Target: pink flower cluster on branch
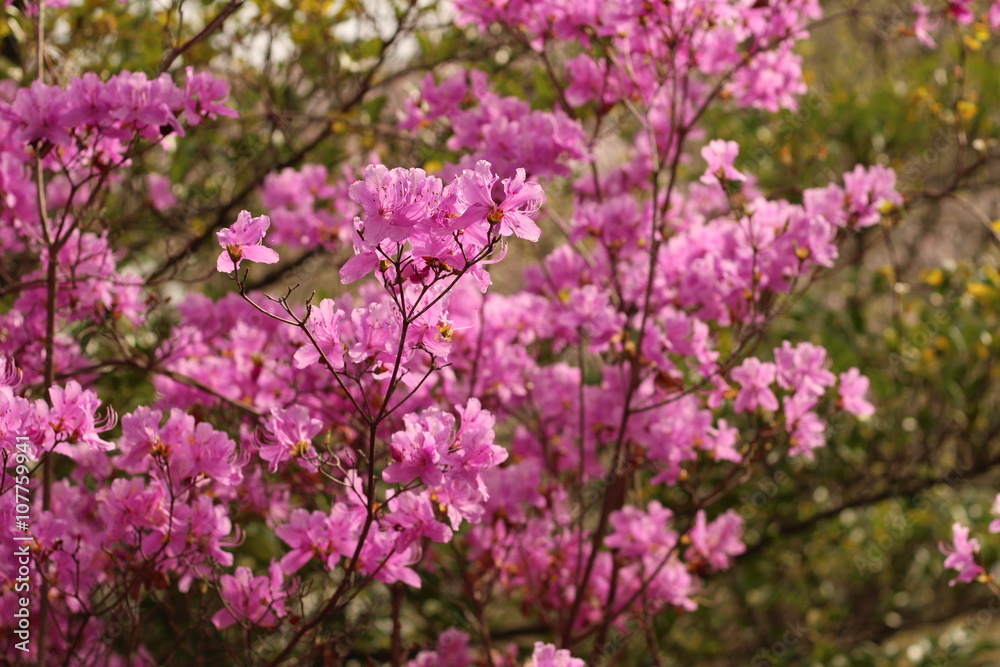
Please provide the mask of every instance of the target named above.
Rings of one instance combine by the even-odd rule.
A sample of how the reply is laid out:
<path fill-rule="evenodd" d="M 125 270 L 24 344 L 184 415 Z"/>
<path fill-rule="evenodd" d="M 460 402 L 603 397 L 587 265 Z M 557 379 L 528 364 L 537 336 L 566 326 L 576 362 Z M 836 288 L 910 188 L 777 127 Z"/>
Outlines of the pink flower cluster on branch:
<path fill-rule="evenodd" d="M 524 170 L 520 168 L 513 177 L 502 179 L 493 172 L 488 162 L 480 161 L 474 170 L 465 170 L 448 185 L 420 169 L 389 169 L 379 164 L 365 169 L 365 179 L 350 186 L 350 197 L 363 208 L 363 215 L 355 220 L 355 256 L 340 269 L 344 283 L 352 283 L 377 269 L 382 282 L 399 281 L 423 285 L 449 275 L 469 271 L 485 292 L 491 280 L 481 264 L 501 237 L 513 235 L 532 241 L 538 241 L 540 231 L 531 218 L 544 201 L 542 189 L 536 182 L 526 180 Z"/>

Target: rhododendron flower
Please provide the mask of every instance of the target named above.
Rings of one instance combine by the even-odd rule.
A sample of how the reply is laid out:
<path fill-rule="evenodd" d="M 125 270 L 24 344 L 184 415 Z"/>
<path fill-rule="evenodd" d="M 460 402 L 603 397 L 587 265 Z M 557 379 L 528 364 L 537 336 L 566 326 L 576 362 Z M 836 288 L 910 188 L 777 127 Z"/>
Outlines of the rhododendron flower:
<path fill-rule="evenodd" d="M 274 626 L 277 619 L 286 615 L 283 586 L 284 574 L 277 563 L 271 563 L 269 576 L 262 575 L 254 577 L 251 569 L 247 567 L 238 567 L 233 575 L 223 575 L 220 579 L 220 594 L 225 606 L 213 615 L 212 622 L 219 631 L 241 620 L 247 620 L 250 624 L 266 627 Z"/>
<path fill-rule="evenodd" d="M 853 171 L 844 175 L 844 189 L 848 198 L 848 208 L 855 218 L 857 227 L 868 227 L 878 223 L 886 209 L 897 207 L 903 204 L 902 195 L 896 191 L 896 174 L 892 169 L 877 165 L 867 168 L 857 165 Z"/>
<path fill-rule="evenodd" d="M 342 503 L 336 503 L 328 514 L 318 511 L 310 512 L 300 508 L 292 512 L 288 523 L 278 526 L 275 530 L 276 535 L 292 548 L 280 561 L 280 565 L 287 574 L 294 573 L 314 557 L 318 557 L 325 567 L 330 570 L 334 569 L 342 557 L 349 557 L 354 553 L 364 518 L 364 510 L 360 508 L 352 508 Z"/>
<path fill-rule="evenodd" d="M 456 447 L 449 447 L 447 458 L 458 468 L 467 471 L 478 472 L 491 469 L 507 460 L 508 454 L 506 449 L 494 444 L 495 433 L 494 428 L 496 420 L 492 413 L 483 409 L 480 400 L 470 397 L 465 407 L 456 406 L 461 422 L 455 436 Z"/>
<path fill-rule="evenodd" d="M 165 442 L 169 443 L 170 454 L 167 458 L 171 477 L 175 483 L 184 480 L 198 480 L 204 483 L 210 480 L 216 484 L 228 487 L 235 487 L 242 479 L 241 466 L 234 464 L 235 442 L 227 436 L 225 432 L 216 430 L 207 422 L 196 422 L 193 416 L 174 409 L 162 430 Z"/>
<path fill-rule="evenodd" d="M 177 199 L 171 188 L 172 185 L 170 179 L 162 174 L 151 173 L 146 176 L 147 190 L 152 204 L 155 209 L 162 212 L 167 210 L 176 205 Z"/>
<path fill-rule="evenodd" d="M 81 446 L 100 451 L 108 451 L 114 449 L 115 445 L 98 437 L 99 433 L 109 430 L 116 424 L 116 416 L 109 410 L 107 418 L 102 420 L 97 417 L 97 413 L 100 408 L 100 402 L 95 391 L 85 390 L 76 380 L 70 380 L 65 387 L 53 386 L 49 389 L 51 407 L 43 400 L 36 401 L 35 405 L 37 418 L 42 425 L 43 439 L 41 445 L 46 448 L 56 444 L 55 450 L 68 456 L 75 457 L 83 454 Z"/>
<path fill-rule="evenodd" d="M 442 483 L 443 475 L 439 465 L 441 458 L 441 449 L 447 449 L 452 439 L 452 431 L 455 421 L 452 416 L 435 409 L 430 409 L 419 415 L 406 415 L 404 419 L 406 426 L 405 430 L 393 434 L 390 446 L 390 452 L 393 462 L 383 470 L 382 476 L 385 481 L 391 483 L 406 483 L 418 478 L 429 485 L 435 486 Z"/>
<path fill-rule="evenodd" d="M 28 87 L 19 89 L 12 105 L 0 104 L 0 118 L 6 117 L 18 131 L 15 135 L 16 139 L 30 144 L 42 140 L 57 144 L 69 145 L 72 140 L 66 128 L 66 118 L 68 111 L 66 100 L 66 92 L 56 86 L 49 86 L 37 80 Z"/>
<path fill-rule="evenodd" d="M 824 394 L 827 388 L 833 385 L 836 381 L 835 375 L 825 368 L 828 353 L 821 347 L 806 342 L 793 347 L 789 341 L 784 341 L 781 348 L 775 350 L 775 362 L 779 387 L 787 389 L 794 389 L 811 397 L 818 397 Z"/>
<path fill-rule="evenodd" d="M 566 649 L 558 649 L 553 645 L 544 643 L 539 641 L 535 643 L 533 654 L 532 656 L 531 667 L 585 667 L 585 662 L 581 659 L 572 657 L 570 651 Z"/>
<path fill-rule="evenodd" d="M 269 468 L 271 472 L 277 471 L 280 463 L 293 458 L 299 459 L 304 466 L 310 469 L 315 469 L 315 465 L 307 457 L 312 450 L 312 439 L 324 429 L 323 422 L 310 416 L 309 409 L 297 404 L 287 409 L 273 408 L 270 416 L 265 423 L 266 435 L 260 446 L 259 452 L 262 459 L 270 463 Z"/>
<path fill-rule="evenodd" d="M 967 25 L 971 23 L 975 20 L 975 13 L 972 8 L 973 0 L 949 0 L 948 5 L 947 12 L 952 16 L 959 25 Z"/>
<path fill-rule="evenodd" d="M 825 437 L 826 425 L 815 412 L 807 411 L 798 416 L 794 421 L 794 427 L 791 433 L 791 447 L 788 454 L 795 456 L 802 455 L 809 459 L 813 458 L 813 450 L 825 445 Z"/>
<path fill-rule="evenodd" d="M 868 390 L 870 382 L 868 378 L 861 375 L 857 368 L 851 368 L 847 372 L 840 374 L 840 399 L 845 410 L 861 418 L 866 418 L 874 414 L 874 406 L 864 398 Z"/>
<path fill-rule="evenodd" d="M 710 427 L 707 432 L 708 437 L 702 439 L 702 448 L 707 451 L 717 460 L 724 460 L 738 463 L 742 461 L 742 456 L 736 449 L 739 433 L 735 427 L 730 427 L 725 419 L 720 419 L 715 427 Z"/>
<path fill-rule="evenodd" d="M 169 549 L 171 555 L 179 556 L 184 553 L 184 560 L 189 563 L 195 560 L 189 548 L 194 545 L 202 556 L 209 558 L 213 562 L 226 567 L 233 565 L 233 554 L 222 550 L 223 546 L 233 546 L 233 543 L 224 541 L 232 533 L 232 523 L 224 506 L 213 502 L 209 496 L 200 495 L 190 504 L 180 504 L 176 506 L 175 519 L 177 526 L 172 532 L 172 538 Z M 188 574 L 187 581 L 193 580 L 193 574 Z"/>
<path fill-rule="evenodd" d="M 912 3 L 910 7 L 915 14 L 915 18 L 913 26 L 914 35 L 923 45 L 933 48 L 936 44 L 930 32 L 935 31 L 940 25 L 940 21 L 930 21 L 930 9 L 922 2 L 918 1 Z"/>
<path fill-rule="evenodd" d="M 200 122 L 202 117 L 215 118 L 219 115 L 232 118 L 237 117 L 237 112 L 224 104 L 229 94 L 229 83 L 224 79 L 214 77 L 208 72 L 195 73 L 194 68 L 189 66 L 185 70 L 186 77 L 184 94 L 184 117 L 191 126 L 197 126 Z"/>
<path fill-rule="evenodd" d="M 645 512 L 633 506 L 626 506 L 610 515 L 609 522 L 612 527 L 612 532 L 604 541 L 609 548 L 617 549 L 623 557 L 630 558 L 641 557 L 648 554 L 658 555 L 667 554 L 677 543 L 677 533 L 669 528 L 673 523 L 673 512 L 658 501 L 651 501 Z"/>
<path fill-rule="evenodd" d="M 743 527 L 743 519 L 733 510 L 729 510 L 715 519 L 711 524 L 706 524 L 706 516 L 704 510 L 698 510 L 695 523 L 689 534 L 691 546 L 686 557 L 690 560 L 692 554 L 702 557 L 714 570 L 721 570 L 729 567 L 732 557 L 741 554 L 746 550 L 742 541 Z"/>
<path fill-rule="evenodd" d="M 357 254 L 349 259 L 341 268 L 339 273 L 343 284 L 350 284 L 362 278 L 375 270 L 379 265 L 379 257 L 376 251 L 362 239 L 357 229 L 362 225 L 360 218 L 355 218 L 354 244 Z"/>
<path fill-rule="evenodd" d="M 397 549 L 397 540 L 395 531 L 376 531 L 371 533 L 365 542 L 358 562 L 360 571 L 364 573 L 373 573 L 376 580 L 389 584 L 401 582 L 415 588 L 421 588 L 421 578 L 411 566 L 415 565 L 422 559 L 422 550 L 419 544 L 413 544 L 401 550 Z"/>
<path fill-rule="evenodd" d="M 386 516 L 386 520 L 397 532 L 397 548 L 405 548 L 414 542 L 426 537 L 435 542 L 446 543 L 452 539 L 453 530 L 436 519 L 433 499 L 427 492 L 419 493 L 405 492 L 390 499 L 388 504 L 390 511 Z"/>
<path fill-rule="evenodd" d="M 779 405 L 777 399 L 770 386 L 776 380 L 776 369 L 775 364 L 750 357 L 745 360 L 737 367 L 733 369 L 731 375 L 733 380 L 740 383 L 741 387 L 734 403 L 734 409 L 738 412 L 753 411 L 759 407 L 771 411 L 776 411 Z"/>
<path fill-rule="evenodd" d="M 108 488 L 102 489 L 98 494 L 97 501 L 100 515 L 106 526 L 106 531 L 104 537 L 105 545 L 109 546 L 120 540 L 140 534 L 145 529 L 157 529 L 165 526 L 169 519 L 163 488 L 158 484 L 149 484 L 141 479 L 115 479 Z"/>
<path fill-rule="evenodd" d="M 365 308 L 355 308 L 351 314 L 352 333 L 355 337 L 355 343 L 348 348 L 348 357 L 353 363 L 381 362 L 381 370 L 375 369 L 376 378 L 387 375 L 389 366 L 394 360 L 401 333 L 401 315 L 395 307 L 379 302 L 372 302 Z"/>
<path fill-rule="evenodd" d="M 387 238 L 393 242 L 401 242 L 420 225 L 429 221 L 435 216 L 442 198 L 443 184 L 439 178 L 427 175 L 423 169 L 409 169 L 397 168 L 390 170 L 378 163 L 365 168 L 364 180 L 352 184 L 349 189 L 350 198 L 364 209 L 364 242 L 372 248 Z"/>
<path fill-rule="evenodd" d="M 746 180 L 746 176 L 737 170 L 733 165 L 739 152 L 739 146 L 735 141 L 714 140 L 701 149 L 701 154 L 707 163 L 708 167 L 705 173 L 700 178 L 701 182 L 710 185 L 717 183 L 726 185 L 726 181 L 737 181 L 741 182 Z"/>
<path fill-rule="evenodd" d="M 959 575 L 949 582 L 950 587 L 960 582 L 967 583 L 974 581 L 977 577 L 985 571 L 975 560 L 975 554 L 979 552 L 979 544 L 976 539 L 968 537 L 969 529 L 956 522 L 953 526 L 953 537 L 952 544 L 946 546 L 943 542 L 939 542 L 939 550 L 946 555 L 944 566 L 957 571 Z"/>
<path fill-rule="evenodd" d="M 308 324 L 309 329 L 319 346 L 319 351 L 310 340 L 297 350 L 294 356 L 294 367 L 301 369 L 306 368 L 321 360 L 320 349 L 334 370 L 342 370 L 344 366 L 344 349 L 340 341 L 340 333 L 339 328 L 341 319 L 345 314 L 332 299 L 324 299 L 318 306 L 312 309 Z"/>
<path fill-rule="evenodd" d="M 454 628 L 449 628 L 440 634 L 433 651 L 421 651 L 415 658 L 408 663 L 406 667 L 467 667 L 475 663 L 470 647 L 470 639 L 468 634 Z"/>
<path fill-rule="evenodd" d="M 270 223 L 268 216 L 264 215 L 254 218 L 245 210 L 240 212 L 237 221 L 230 227 L 217 232 L 219 242 L 224 250 L 220 255 L 217 261 L 217 271 L 224 273 L 230 273 L 238 269 L 244 259 L 255 262 L 270 264 L 276 263 L 279 259 L 277 252 L 270 248 L 261 245 Z"/>
<path fill-rule="evenodd" d="M 479 161 L 474 170 L 465 170 L 457 183 L 459 200 L 467 207 L 464 213 L 452 222 L 452 229 L 461 230 L 474 223 L 486 220 L 490 226 L 498 225 L 502 236 L 513 235 L 531 241 L 536 241 L 540 238 L 541 230 L 529 216 L 538 211 L 544 200 L 543 192 L 539 184 L 534 181 L 526 181 L 525 169 L 517 169 L 516 176 L 502 181 L 493 173 L 489 162 Z M 502 183 L 502 200 L 495 194 L 497 183 Z"/>
<path fill-rule="evenodd" d="M 24 443 L 17 436 L 24 435 L 35 428 L 36 415 L 35 407 L 31 401 L 14 394 L 12 387 L 16 386 L 21 381 L 21 372 L 10 358 L 0 354 L 0 451 L 13 452 L 19 442 Z M 30 444 L 29 449 L 37 457 L 36 445 Z"/>
<path fill-rule="evenodd" d="M 160 425 L 162 418 L 162 412 L 141 405 L 132 413 L 122 417 L 122 436 L 119 442 L 119 449 L 123 455 L 119 460 L 119 464 L 123 469 L 133 473 L 146 471 L 149 467 L 151 455 L 164 456 L 168 453 L 167 447 L 162 441 L 160 435 Z"/>

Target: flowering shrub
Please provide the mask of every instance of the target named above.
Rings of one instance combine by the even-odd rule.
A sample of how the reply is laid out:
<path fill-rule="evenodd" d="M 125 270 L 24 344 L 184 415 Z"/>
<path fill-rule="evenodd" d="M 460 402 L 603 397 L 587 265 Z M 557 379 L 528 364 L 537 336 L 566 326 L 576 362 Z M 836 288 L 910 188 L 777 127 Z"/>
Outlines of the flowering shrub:
<path fill-rule="evenodd" d="M 198 125 L 234 123 L 243 110 L 231 99 L 222 63 L 214 74 L 170 65 L 209 36 L 205 31 L 172 48 L 157 74 L 91 72 L 50 83 L 44 66 L 19 85 L 0 84 L 0 243 L 4 252 L 0 346 L 0 444 L 5 464 L 0 510 L 10 543 L 0 575 L 0 625 L 16 659 L 39 664 L 162 664 L 178 660 L 172 628 L 197 625 L 211 654 L 243 664 L 338 664 L 364 645 L 392 664 L 583 666 L 618 654 L 610 633 L 647 628 L 651 618 L 696 610 L 712 580 L 745 553 L 743 516 L 726 506 L 750 473 L 773 456 L 812 459 L 826 443 L 829 419 L 872 417 L 864 372 L 805 339 L 761 347 L 766 331 L 837 262 L 846 241 L 904 213 L 894 169 L 866 164 L 789 199 L 767 193 L 740 160 L 741 145 L 709 133 L 705 114 L 794 111 L 808 88 L 796 47 L 823 16 L 819 2 L 505 3 L 455 0 L 455 24 L 473 34 L 505 33 L 548 75 L 554 104 L 535 108 L 476 67 L 444 66 L 425 72 L 395 109 L 399 142 L 418 142 L 430 132 L 442 159 L 391 168 L 376 151 L 368 164 L 287 164 L 260 179 L 255 210 L 232 210 L 201 228 L 185 249 L 151 265 L 129 226 L 106 218 L 111 203 L 142 190 L 163 221 L 180 216 L 177 192 L 165 173 L 137 180 L 131 167 L 150 153 L 172 154 Z M 339 281 L 261 290 L 261 264 L 289 264 L 318 250 L 340 258 Z M 922 44 L 933 44 L 934 20 L 968 23 L 971 2 L 914 7 L 912 30 Z M 979 544 L 958 525 L 946 564 L 968 582 L 984 571 L 973 560 Z M 106 389 L 106 377 L 129 371 L 148 377 L 156 396 L 131 395 L 122 407 Z M 513 613 L 533 623 L 532 640 L 501 645 L 492 637 L 493 615 Z M 38 28 L 35 46 L 44 65 L 45 27 L 67 3 L 28 6 L 22 20 Z M 443 625 L 424 626 L 407 618 L 428 596 L 455 612 Z M 396 35 L 420 31 L 414 3 L 399 9 Z M 608 128 L 627 148 L 622 160 L 604 160 Z M 127 634 L 114 635 L 112 619 L 123 609 L 137 610 Z M 214 31 L 244 3 L 230 3 L 204 29 Z M 210 283 L 211 256 L 229 294 Z M 381 40 L 380 63 L 395 37 Z M 30 571 L 15 578 L 24 553 Z"/>

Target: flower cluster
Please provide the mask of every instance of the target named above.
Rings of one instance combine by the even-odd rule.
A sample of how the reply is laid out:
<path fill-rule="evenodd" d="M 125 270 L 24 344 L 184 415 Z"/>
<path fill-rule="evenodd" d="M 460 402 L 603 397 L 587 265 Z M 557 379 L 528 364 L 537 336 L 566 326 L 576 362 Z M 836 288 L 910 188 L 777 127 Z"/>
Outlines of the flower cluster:
<path fill-rule="evenodd" d="M 236 116 L 235 112 L 224 104 L 228 96 L 228 82 L 206 73 L 195 73 L 192 68 L 187 68 L 185 87 L 178 87 L 167 73 L 150 80 L 144 73 L 123 71 L 104 82 L 92 72 L 74 79 L 65 88 L 36 81 L 29 87 L 19 89 L 11 102 L 0 105 L 0 114 L 9 124 L 14 140 L 34 145 L 44 142 L 57 146 L 83 146 L 99 137 L 122 142 L 130 140 L 134 134 L 156 141 L 172 133 L 185 136 L 181 118 L 194 127 L 203 117 Z"/>
<path fill-rule="evenodd" d="M 299 170 L 288 168 L 266 177 L 260 191 L 262 204 L 274 226 L 272 237 L 274 242 L 307 249 L 311 249 L 319 245 L 332 249 L 350 243 L 355 206 L 348 197 L 348 185 L 356 179 L 353 172 L 345 165 L 340 179 L 332 179 L 326 167 L 315 164 L 307 164 Z"/>
<path fill-rule="evenodd" d="M 482 503 L 490 498 L 482 474 L 504 462 L 507 451 L 494 444 L 494 418 L 472 398 L 465 407 L 457 409 L 460 419 L 458 427 L 453 416 L 433 408 L 403 417 L 405 429 L 393 434 L 389 448 L 390 462 L 382 471 L 383 480 L 399 487 L 388 490 L 374 525 L 365 522 L 368 515 L 359 479 L 348 475 L 346 481 L 350 490 L 326 512 L 295 509 L 287 523 L 276 527 L 275 534 L 291 548 L 280 561 L 284 573 L 293 574 L 317 557 L 326 569 L 333 570 L 345 559 L 357 559 L 358 570 L 387 583 L 399 581 L 419 588 L 421 579 L 411 567 L 419 558 L 419 546 L 425 538 L 438 543 L 449 542 L 465 520 L 477 524 L 483 513 Z M 296 413 L 285 414 L 286 423 Z M 299 417 L 309 419 L 303 411 Z"/>
<path fill-rule="evenodd" d="M 489 274 L 478 264 L 502 237 L 513 235 L 533 241 L 539 238 L 539 230 L 531 218 L 543 202 L 542 188 L 535 182 L 526 180 L 524 169 L 518 169 L 514 176 L 502 179 L 494 173 L 489 162 L 479 161 L 474 170 L 465 170 L 448 185 L 421 169 L 388 169 L 380 164 L 365 168 L 365 179 L 350 186 L 350 196 L 364 211 L 355 221 L 354 243 L 356 255 L 341 268 L 341 277 L 348 284 L 378 269 L 383 282 L 400 281 L 425 284 L 451 274 L 469 271 L 478 281 L 484 291 L 490 283 Z M 403 250 L 403 243 L 409 243 L 409 250 Z"/>
<path fill-rule="evenodd" d="M 534 178 L 569 175 L 572 162 L 587 159 L 586 137 L 581 124 L 558 109 L 554 111 L 532 110 L 526 101 L 513 97 L 501 97 L 488 88 L 486 73 L 480 70 L 461 71 L 436 84 L 433 74 L 427 74 L 423 80 L 419 96 L 408 100 L 402 115 L 401 127 L 414 130 L 429 126 L 440 119 L 448 120 L 450 135 L 446 143 L 449 150 L 467 154 L 451 171 L 474 166 L 480 159 L 490 162 L 497 171 L 506 174 L 522 168 Z"/>

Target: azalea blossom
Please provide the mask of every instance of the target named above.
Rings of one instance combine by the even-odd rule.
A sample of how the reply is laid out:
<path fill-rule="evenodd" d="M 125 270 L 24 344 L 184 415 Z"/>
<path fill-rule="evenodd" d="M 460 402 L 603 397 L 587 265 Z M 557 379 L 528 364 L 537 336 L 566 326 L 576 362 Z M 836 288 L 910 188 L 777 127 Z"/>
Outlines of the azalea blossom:
<path fill-rule="evenodd" d="M 980 547 L 978 541 L 974 538 L 969 539 L 969 529 L 956 522 L 952 525 L 953 535 L 952 543 L 948 545 L 939 541 L 940 552 L 946 555 L 944 566 L 957 571 L 958 575 L 950 581 L 948 585 L 953 586 L 957 583 L 968 583 L 973 581 L 985 571 L 975 560 L 975 556 L 979 551 Z"/>
<path fill-rule="evenodd" d="M 467 209 L 450 224 L 452 229 L 461 230 L 476 222 L 487 221 L 490 226 L 497 225 L 501 236 L 513 235 L 531 241 L 537 241 L 542 231 L 530 217 L 538 211 L 544 200 L 543 192 L 538 183 L 526 180 L 525 169 L 517 169 L 515 177 L 502 180 L 492 172 L 490 162 L 478 161 L 475 170 L 465 170 L 458 182 L 458 198 Z M 502 188 L 502 198 L 494 194 L 499 183 Z"/>
<path fill-rule="evenodd" d="M 270 219 L 265 215 L 254 218 L 248 211 L 244 210 L 239 213 L 237 221 L 230 227 L 217 232 L 219 242 L 224 250 L 219 256 L 217 262 L 217 271 L 224 273 L 230 273 L 238 269 L 243 260 L 268 264 L 276 263 L 279 259 L 278 253 L 272 249 L 262 245 L 263 240 L 270 225 Z"/>
<path fill-rule="evenodd" d="M 267 627 L 273 626 L 279 618 L 286 615 L 284 600 L 286 593 L 284 589 L 284 576 L 281 569 L 277 563 L 272 563 L 268 575 L 254 576 L 251 569 L 247 567 L 238 567 L 233 575 L 223 575 L 220 580 L 221 596 L 225 606 L 214 614 L 211 619 L 214 626 L 221 630 L 241 620 L 245 620 L 252 624 Z"/>

